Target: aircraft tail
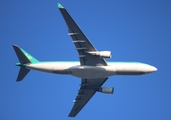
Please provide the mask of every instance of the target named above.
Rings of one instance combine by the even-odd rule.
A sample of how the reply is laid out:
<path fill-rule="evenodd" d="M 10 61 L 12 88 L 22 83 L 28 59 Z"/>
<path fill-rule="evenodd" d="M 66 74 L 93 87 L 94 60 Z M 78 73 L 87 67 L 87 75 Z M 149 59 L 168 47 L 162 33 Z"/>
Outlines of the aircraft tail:
<path fill-rule="evenodd" d="M 16 66 L 20 66 L 20 68 L 18 76 L 16 81 L 19 82 L 17 81 L 22 81 L 25 76 L 27 75 L 30 70 L 24 67 L 28 64 L 40 62 L 28 53 L 22 49 L 15 45 L 13 45 L 13 47 L 20 62 L 21 63 L 16 63 Z"/>

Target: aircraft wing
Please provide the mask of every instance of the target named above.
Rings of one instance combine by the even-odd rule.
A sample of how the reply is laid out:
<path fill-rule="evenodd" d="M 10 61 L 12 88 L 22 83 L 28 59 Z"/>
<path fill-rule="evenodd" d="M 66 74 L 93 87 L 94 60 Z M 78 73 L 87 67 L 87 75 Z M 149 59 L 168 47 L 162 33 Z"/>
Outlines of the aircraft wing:
<path fill-rule="evenodd" d="M 95 52 L 97 51 L 95 48 L 87 38 L 75 22 L 64 7 L 60 4 L 58 2 L 58 7 L 68 27 L 68 35 L 70 35 L 72 39 L 72 41 L 75 45 L 76 49 L 78 52 L 80 60 L 80 64 L 82 65 L 95 66 L 105 66 L 107 65 L 106 61 L 102 58 L 101 57 L 92 55 L 87 52 Z M 68 116 L 71 117 L 75 117 L 81 110 L 86 104 L 93 96 L 99 89 L 108 78 L 99 78 L 97 79 L 82 79 L 82 81 L 80 85 L 81 86 L 76 97 L 74 101 L 74 105 L 71 111 Z"/>
<path fill-rule="evenodd" d="M 102 58 L 101 57 L 92 55 L 87 53 L 87 51 L 92 52 L 93 52 L 97 51 L 91 43 L 84 34 L 72 18 L 67 11 L 62 5 L 58 3 L 58 7 L 67 25 L 69 30 L 67 31 L 69 31 L 68 36 L 69 34 L 72 38 L 72 41 L 75 45 L 79 55 L 80 60 L 80 64 L 82 65 L 97 66 L 105 66 L 107 65 L 106 61 Z"/>
<path fill-rule="evenodd" d="M 108 78 L 98 78 L 96 79 L 82 79 L 82 81 L 80 85 L 81 86 L 78 92 L 78 94 L 73 102 L 74 102 L 74 105 L 71 111 L 68 116 L 71 117 L 75 117 L 81 110 L 86 104 L 93 96 L 103 84 Z"/>

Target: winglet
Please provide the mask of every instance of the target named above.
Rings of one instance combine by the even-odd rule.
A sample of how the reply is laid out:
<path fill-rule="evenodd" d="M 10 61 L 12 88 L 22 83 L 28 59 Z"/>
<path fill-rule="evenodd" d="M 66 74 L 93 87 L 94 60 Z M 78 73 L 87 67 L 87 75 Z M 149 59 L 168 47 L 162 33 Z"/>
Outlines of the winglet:
<path fill-rule="evenodd" d="M 58 8 L 65 8 L 59 3 L 57 3 Z"/>

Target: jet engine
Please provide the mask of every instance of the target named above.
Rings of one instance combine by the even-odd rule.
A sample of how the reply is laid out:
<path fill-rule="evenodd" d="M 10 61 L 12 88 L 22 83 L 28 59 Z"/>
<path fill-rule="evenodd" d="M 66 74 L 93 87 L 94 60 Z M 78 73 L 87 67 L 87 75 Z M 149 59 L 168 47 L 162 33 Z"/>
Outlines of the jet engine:
<path fill-rule="evenodd" d="M 88 52 L 89 54 L 99 56 L 103 58 L 111 58 L 112 56 L 112 55 L 111 51 L 98 51 L 96 52 Z"/>
<path fill-rule="evenodd" d="M 101 92 L 107 94 L 113 94 L 114 90 L 114 88 L 112 87 L 103 87 L 99 89 L 98 92 Z"/>

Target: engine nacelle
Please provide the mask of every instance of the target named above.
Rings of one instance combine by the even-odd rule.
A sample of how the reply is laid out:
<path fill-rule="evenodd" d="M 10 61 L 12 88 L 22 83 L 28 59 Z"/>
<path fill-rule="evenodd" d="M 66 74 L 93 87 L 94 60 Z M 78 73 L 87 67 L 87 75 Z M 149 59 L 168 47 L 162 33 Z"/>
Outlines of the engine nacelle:
<path fill-rule="evenodd" d="M 114 90 L 114 88 L 112 87 L 103 87 L 99 89 L 99 93 L 100 92 L 107 94 L 113 94 Z"/>
<path fill-rule="evenodd" d="M 87 52 L 90 54 L 102 57 L 103 58 L 111 58 L 112 56 L 112 55 L 111 51 L 98 51 L 96 52 Z"/>

